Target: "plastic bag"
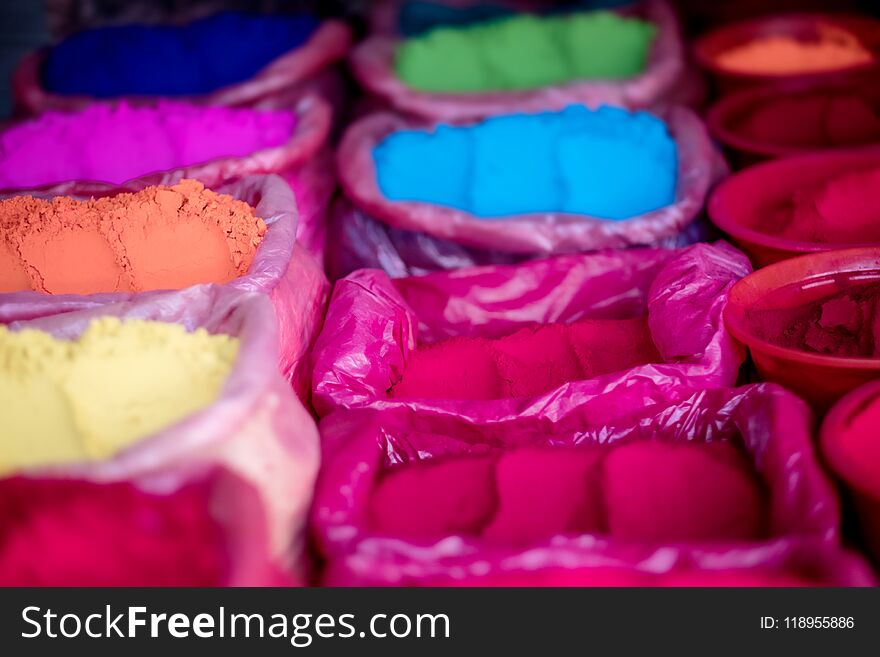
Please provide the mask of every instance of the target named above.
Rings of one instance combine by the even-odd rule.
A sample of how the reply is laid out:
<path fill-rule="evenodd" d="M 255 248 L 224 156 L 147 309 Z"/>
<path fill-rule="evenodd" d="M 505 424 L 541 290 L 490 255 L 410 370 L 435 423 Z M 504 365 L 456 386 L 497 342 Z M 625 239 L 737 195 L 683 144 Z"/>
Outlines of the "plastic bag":
<path fill-rule="evenodd" d="M 351 68 L 359 83 L 369 92 L 386 100 L 399 111 L 430 119 L 444 121 L 459 121 L 518 111 L 533 112 L 561 109 L 570 104 L 610 104 L 636 108 L 650 107 L 662 102 L 666 96 L 674 91 L 685 72 L 684 47 L 674 11 L 665 0 L 646 0 L 631 10 L 620 10 L 622 14 L 639 16 L 657 25 L 658 30 L 645 71 L 635 78 L 621 81 L 575 81 L 569 84 L 524 91 L 469 94 L 440 94 L 420 92 L 404 85 L 394 73 L 394 57 L 397 45 L 397 37 L 378 34 L 369 38 L 353 49 L 350 58 Z"/>
<path fill-rule="evenodd" d="M 170 494 L 189 484 L 208 481 L 210 512 L 225 534 L 229 568 L 226 585 L 273 585 L 306 584 L 305 523 L 319 462 L 318 431 L 311 416 L 277 371 L 278 336 L 271 306 L 263 295 L 208 284 L 173 292 L 148 292 L 124 301 L 29 321 L 12 321 L 10 329 L 37 328 L 63 339 L 77 337 L 94 317 L 109 316 L 181 323 L 191 330 L 202 327 L 211 332 L 232 335 L 240 339 L 239 355 L 217 400 L 208 407 L 126 449 L 107 461 L 35 469 L 25 473 L 28 478 L 75 479 L 101 483 L 132 482 L 138 489 L 160 495 Z"/>
<path fill-rule="evenodd" d="M 335 413 L 321 421 L 323 464 L 311 517 L 319 549 L 328 564 L 322 580 L 329 585 L 420 585 L 502 583 L 529 584 L 529 576 L 555 574 L 553 584 L 598 582 L 607 585 L 663 583 L 648 576 L 695 575 L 793 574 L 836 585 L 871 585 L 874 577 L 861 561 L 844 553 L 839 544 L 839 515 L 837 499 L 817 460 L 811 440 L 812 416 L 804 403 L 778 386 L 764 384 L 736 389 L 699 390 L 677 386 L 665 390 L 655 404 L 607 405 L 598 417 L 590 404 L 579 405 L 562 414 L 507 417 L 497 423 L 475 424 L 468 418 L 427 414 L 405 404 L 378 412 L 367 409 Z M 646 440 L 714 442 L 728 440 L 742 447 L 769 494 L 769 530 L 767 539 L 732 543 L 687 541 L 670 544 L 616 540 L 597 534 L 559 535 L 516 546 L 460 535 L 434 540 L 409 540 L 372 531 L 364 514 L 378 475 L 393 464 L 528 445 L 567 447 L 578 445 L 615 445 Z"/>
<path fill-rule="evenodd" d="M 455 416 L 478 424 L 542 418 L 556 419 L 576 407 L 588 407 L 601 415 L 606 409 L 639 408 L 665 396 L 676 385 L 733 386 L 745 354 L 723 326 L 722 314 L 730 287 L 751 270 L 747 258 L 731 246 L 720 241 L 714 245 L 702 244 L 679 250 L 647 249 L 564 256 L 512 266 L 492 266 L 393 280 L 378 270 L 361 270 L 336 283 L 323 330 L 314 346 L 314 405 L 320 416 L 340 408 L 371 407 L 382 409 L 409 408 L 430 416 Z M 386 391 L 399 380 L 410 354 L 417 346 L 459 336 L 498 338 L 526 327 L 549 323 L 569 323 L 584 319 L 620 319 L 647 315 L 652 338 L 663 361 L 567 384 L 541 396 L 481 401 L 390 398 Z"/>
<path fill-rule="evenodd" d="M 352 35 L 350 28 L 340 21 L 325 20 L 304 45 L 276 59 L 254 77 L 240 83 L 228 86 L 206 95 L 183 97 L 177 99 L 208 105 L 251 106 L 269 96 L 300 87 L 317 91 L 316 81 L 327 74 L 328 69 L 346 55 L 351 45 Z M 16 112 L 22 114 L 36 114 L 50 109 L 71 110 L 81 108 L 96 101 L 88 96 L 69 96 L 54 94 L 44 88 L 41 79 L 41 70 L 47 53 L 43 48 L 28 55 L 18 64 L 12 75 L 13 102 Z M 158 98 L 130 96 L 125 98 L 131 104 L 151 104 Z"/>
<path fill-rule="evenodd" d="M 668 123 L 679 149 L 679 169 L 675 203 L 644 215 L 622 221 L 610 221 L 586 216 L 549 213 L 517 216 L 496 220 L 480 219 L 462 210 L 425 203 L 387 201 L 378 186 L 372 149 L 387 135 L 396 130 L 429 126 L 391 114 L 378 114 L 359 121 L 348 130 L 336 154 L 340 181 L 351 205 L 342 204 L 333 211 L 327 259 L 335 273 L 373 264 L 371 254 L 384 250 L 410 267 L 438 269 L 454 266 L 456 262 L 486 264 L 554 254 L 649 245 L 667 245 L 687 235 L 702 208 L 709 189 L 727 170 L 700 119 L 686 108 L 673 108 L 659 113 Z M 381 231 L 366 224 L 369 219 L 386 224 Z M 389 229 L 425 234 L 410 238 Z M 479 251 L 493 251 L 489 259 Z"/>
<path fill-rule="evenodd" d="M 310 392 L 310 367 L 307 356 L 321 326 L 330 289 L 330 285 L 318 263 L 296 242 L 297 206 L 290 188 L 279 176 L 247 176 L 231 184 L 216 187 L 214 191 L 230 195 L 254 207 L 256 215 L 264 219 L 269 228 L 257 251 L 248 274 L 221 287 L 248 292 L 260 292 L 268 295 L 275 308 L 281 345 L 279 364 L 282 373 L 292 384 L 302 400 L 308 404 Z M 29 291 L 0 294 L 0 323 L 8 323 L 98 307 L 117 302 L 136 300 L 140 295 L 127 293 L 108 293 L 89 295 L 49 295 Z M 150 178 L 131 181 L 122 186 L 97 183 L 73 182 L 39 189 L 28 193 L 35 196 L 68 195 L 78 197 L 97 197 L 137 191 L 158 182 Z M 182 178 L 182 172 L 161 175 L 161 184 L 174 184 Z"/>

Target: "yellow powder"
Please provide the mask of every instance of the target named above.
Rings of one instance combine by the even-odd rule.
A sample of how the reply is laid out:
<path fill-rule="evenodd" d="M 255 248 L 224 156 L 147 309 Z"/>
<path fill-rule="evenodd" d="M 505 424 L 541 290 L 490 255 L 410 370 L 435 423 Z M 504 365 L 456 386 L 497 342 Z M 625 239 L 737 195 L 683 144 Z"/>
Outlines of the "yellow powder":
<path fill-rule="evenodd" d="M 0 325 L 0 447 L 0 476 L 25 468 L 103 459 L 209 405 L 217 398 L 238 352 L 238 339 L 223 335 L 212 335 L 202 329 L 188 334 L 184 326 L 139 320 L 122 321 L 106 316 L 93 321 L 78 340 L 64 341 L 38 330 L 11 331 Z"/>

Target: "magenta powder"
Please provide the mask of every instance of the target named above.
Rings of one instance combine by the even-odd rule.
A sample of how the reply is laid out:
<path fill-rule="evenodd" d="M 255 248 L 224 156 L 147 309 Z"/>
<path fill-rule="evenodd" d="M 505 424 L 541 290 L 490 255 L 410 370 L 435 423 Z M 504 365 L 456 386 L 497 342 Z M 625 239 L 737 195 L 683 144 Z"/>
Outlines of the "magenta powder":
<path fill-rule="evenodd" d="M 14 126 L 0 134 L 0 188 L 28 188 L 72 180 L 94 180 L 117 184 L 153 172 L 170 170 L 221 158 L 247 156 L 257 151 L 282 145 L 290 139 L 296 125 L 296 117 L 292 111 L 261 111 L 220 107 L 203 107 L 177 102 L 160 102 L 156 107 L 133 107 L 124 103 L 113 105 L 96 104 L 74 113 L 48 112 L 34 119 Z"/>

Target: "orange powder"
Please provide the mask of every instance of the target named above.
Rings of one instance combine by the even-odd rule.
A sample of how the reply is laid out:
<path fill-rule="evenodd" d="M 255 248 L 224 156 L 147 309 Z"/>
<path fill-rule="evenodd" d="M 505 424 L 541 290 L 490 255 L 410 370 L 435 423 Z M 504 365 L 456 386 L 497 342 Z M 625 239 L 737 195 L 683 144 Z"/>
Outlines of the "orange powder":
<path fill-rule="evenodd" d="M 23 195 L 0 201 L 0 292 L 30 290 L 53 294 L 88 294 L 102 292 L 138 292 L 159 289 L 175 289 L 201 283 L 223 283 L 245 274 L 267 229 L 265 223 L 255 216 L 250 206 L 227 195 L 216 194 L 195 180 L 184 180 L 176 185 L 149 187 L 140 192 L 84 201 L 59 196 L 47 201 Z"/>
<path fill-rule="evenodd" d="M 871 62 L 875 57 L 854 35 L 842 29 L 828 25 L 819 25 L 816 40 L 799 40 L 789 36 L 778 35 L 759 38 L 721 53 L 716 59 L 719 66 L 736 72 L 753 74 L 784 75 L 834 70 Z"/>

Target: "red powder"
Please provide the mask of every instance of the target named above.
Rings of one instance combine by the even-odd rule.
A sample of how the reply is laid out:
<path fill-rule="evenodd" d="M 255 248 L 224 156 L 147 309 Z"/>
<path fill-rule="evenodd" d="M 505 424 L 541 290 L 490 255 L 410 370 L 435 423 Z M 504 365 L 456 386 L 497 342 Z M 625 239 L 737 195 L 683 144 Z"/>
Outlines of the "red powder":
<path fill-rule="evenodd" d="M 498 512 L 483 534 L 486 539 L 512 544 L 527 542 L 536 538 L 561 533 L 602 533 L 605 527 L 600 472 L 604 450 L 585 448 L 568 449 L 538 448 L 525 448 L 506 453 L 498 462 L 497 477 L 499 504 Z"/>
<path fill-rule="evenodd" d="M 830 296 L 802 305 L 777 309 L 755 309 L 747 313 L 746 320 L 752 333 L 763 340 L 783 347 L 817 353 L 847 357 L 880 358 L 880 283 L 867 283 L 851 286 Z M 776 293 L 782 296 L 786 293 L 784 289 Z"/>
<path fill-rule="evenodd" d="M 476 338 L 455 338 L 416 350 L 408 359 L 402 379 L 391 388 L 390 395 L 396 398 L 409 397 L 439 399 L 483 400 L 541 395 L 569 382 L 587 379 L 661 360 L 653 342 L 646 317 L 623 320 L 583 320 L 569 325 L 553 324 L 523 329 L 510 336 L 495 340 Z"/>
<path fill-rule="evenodd" d="M 821 243 L 846 244 L 880 241 L 880 207 L 876 202 L 876 190 L 880 188 L 880 167 L 846 173 L 819 186 L 796 190 L 790 198 L 775 208 L 768 208 L 767 220 L 761 224 L 762 230 L 789 240 Z"/>
<path fill-rule="evenodd" d="M 735 129 L 742 135 L 760 142 L 795 147 L 826 148 L 865 144 L 880 140 L 880 115 L 867 99 L 855 93 L 838 93 L 826 92 L 811 94 L 806 93 L 789 96 L 780 96 L 764 103 L 743 117 Z"/>
<path fill-rule="evenodd" d="M 859 406 L 847 420 L 844 428 L 835 438 L 836 447 L 846 458 L 847 468 L 853 472 L 852 482 L 857 482 L 864 492 L 880 500 L 880 440 L 876 437 L 880 423 L 880 397 L 875 396 Z"/>
<path fill-rule="evenodd" d="M 0 480 L 0 586 L 217 586 L 225 581 L 226 561 L 219 528 L 208 515 L 208 499 L 204 487 L 190 486 L 167 496 L 149 495 L 127 484 L 99 484 L 80 481 L 62 481 L 11 478 Z"/>
<path fill-rule="evenodd" d="M 393 468 L 383 477 L 370 499 L 368 513 L 371 524 L 376 531 L 406 538 L 429 539 L 462 534 L 478 534 L 497 509 L 497 497 L 495 487 L 495 461 L 492 457 L 482 456 L 404 465 Z"/>
<path fill-rule="evenodd" d="M 748 540 L 760 538 L 764 532 L 764 498 L 745 458 L 730 443 L 690 444 L 676 444 L 647 441 L 633 443 L 614 449 L 605 460 L 605 496 L 610 534 L 620 540 L 654 541 L 715 540 Z"/>

